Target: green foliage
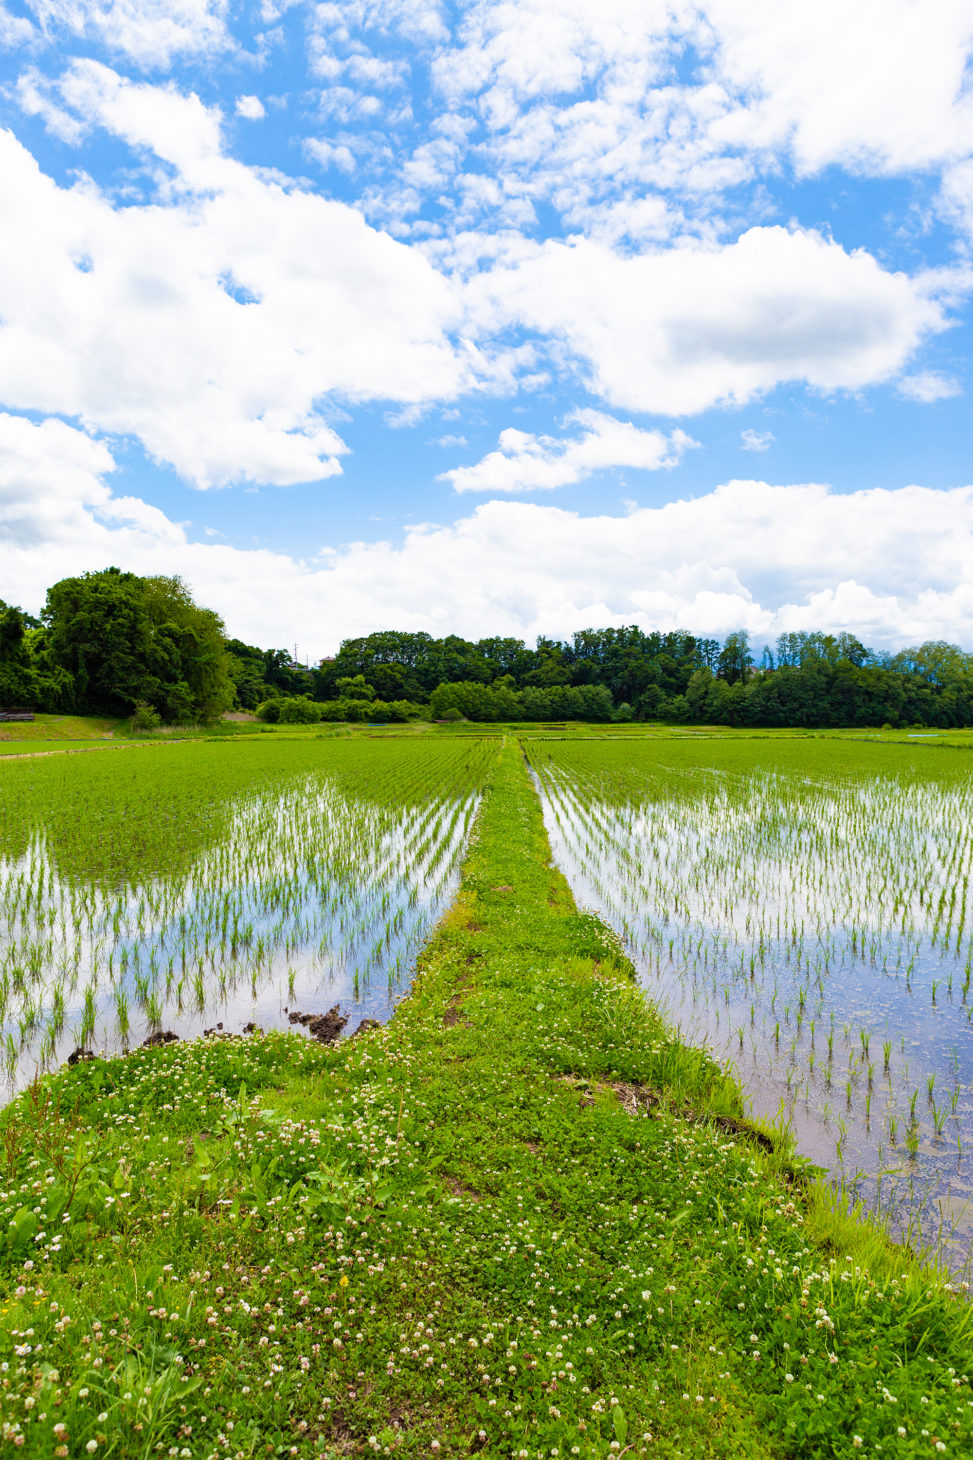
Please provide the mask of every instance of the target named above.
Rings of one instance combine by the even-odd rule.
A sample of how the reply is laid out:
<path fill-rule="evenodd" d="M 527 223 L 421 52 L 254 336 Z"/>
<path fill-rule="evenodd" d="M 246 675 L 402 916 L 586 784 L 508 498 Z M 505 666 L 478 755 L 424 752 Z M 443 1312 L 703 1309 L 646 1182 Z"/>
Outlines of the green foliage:
<path fill-rule="evenodd" d="M 177 578 L 144 578 L 112 568 L 63 580 L 49 588 L 43 616 L 46 629 L 45 651 L 51 662 L 72 677 L 74 707 L 81 713 L 127 714 L 140 700 L 153 704 L 167 724 L 214 720 L 233 702 L 234 693 L 224 649 L 223 625 L 216 613 L 197 607 L 187 587 Z"/>
<path fill-rule="evenodd" d="M 266 699 L 307 694 L 311 686 L 312 677 L 308 672 L 294 666 L 286 650 L 265 650 L 248 645 L 237 639 L 228 639 L 225 644 L 228 672 L 235 688 L 236 702 L 242 709 L 255 710 Z"/>
<path fill-rule="evenodd" d="M 565 643 L 540 636 L 532 649 L 519 639 L 496 636 L 473 641 L 388 630 L 342 642 L 339 653 L 312 670 L 301 669 L 284 649 L 264 649 L 225 637 L 218 616 L 197 607 L 179 579 L 140 578 L 114 568 L 61 581 L 50 589 L 42 623 L 0 602 L 0 703 L 24 703 L 39 709 L 127 715 L 139 698 L 154 705 L 168 724 L 212 723 L 231 704 L 255 711 L 273 699 L 308 699 L 327 705 L 322 717 L 329 721 L 394 723 L 455 708 L 473 723 L 560 720 L 602 722 L 631 718 L 750 727 L 959 726 L 973 724 L 973 655 L 937 640 L 890 654 L 875 654 L 850 633 L 787 632 L 757 657 L 746 630 L 736 630 L 721 642 L 682 631 L 663 633 L 631 626 L 579 630 Z"/>
<path fill-rule="evenodd" d="M 758 669 L 747 632 L 730 633 L 724 643 L 683 632 L 646 632 L 636 626 L 580 630 L 565 644 L 540 637 L 532 650 L 519 640 L 492 638 L 473 643 L 451 636 L 444 639 L 387 631 L 344 642 L 337 656 L 314 672 L 314 697 L 327 701 L 348 693 L 338 687 L 357 680 L 388 700 L 396 683 L 412 701 L 429 693 L 433 719 L 452 705 L 474 722 L 561 719 L 607 721 L 625 704 L 642 720 L 692 721 L 739 726 L 794 726 L 837 727 L 924 724 L 946 727 L 973 724 L 973 658 L 955 646 L 934 641 L 893 655 L 873 654 L 853 634 L 788 633 L 763 650 Z M 598 692 L 597 698 L 583 698 L 581 691 Z"/>
<path fill-rule="evenodd" d="M 129 723 L 131 731 L 136 734 L 149 733 L 159 728 L 163 722 L 154 707 L 142 701 L 137 701 Z"/>
<path fill-rule="evenodd" d="M 352 677 L 337 678 L 336 682 L 339 698 L 366 700 L 373 700 L 376 696 L 375 688 L 365 680 L 364 675 L 360 674 Z"/>
<path fill-rule="evenodd" d="M 426 718 L 428 712 L 425 706 L 406 701 L 387 702 L 379 699 L 342 698 L 323 702 L 319 706 L 322 719 L 329 722 L 359 724 L 370 723 L 375 724 L 404 723 L 410 720 Z"/>
<path fill-rule="evenodd" d="M 478 722 L 505 721 L 540 721 L 554 719 L 586 721 L 609 721 L 613 716 L 610 693 L 602 686 L 586 685 L 579 686 L 557 685 L 546 687 L 528 686 L 521 691 L 515 691 L 505 677 L 492 686 L 470 681 L 441 684 L 430 696 L 429 711 L 431 718 L 444 719 L 449 709 L 455 709 L 459 717 Z"/>
<path fill-rule="evenodd" d="M 277 710 L 277 721 L 281 724 L 310 724 L 319 723 L 321 719 L 321 711 L 320 706 L 308 698 L 298 697 L 280 699 L 276 702 Z"/>

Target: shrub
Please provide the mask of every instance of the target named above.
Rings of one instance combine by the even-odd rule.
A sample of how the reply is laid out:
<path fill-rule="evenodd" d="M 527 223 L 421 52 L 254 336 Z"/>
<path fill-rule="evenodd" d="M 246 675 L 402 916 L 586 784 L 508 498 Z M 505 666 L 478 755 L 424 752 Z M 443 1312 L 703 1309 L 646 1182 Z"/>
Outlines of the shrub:
<path fill-rule="evenodd" d="M 135 734 L 142 734 L 149 733 L 161 727 L 162 723 L 161 717 L 152 705 L 142 701 L 137 701 L 129 722 L 131 732 Z"/>
<path fill-rule="evenodd" d="M 321 710 L 319 705 L 312 700 L 302 697 L 284 698 L 279 701 L 278 723 L 285 724 L 312 724 L 319 723 L 321 719 Z"/>

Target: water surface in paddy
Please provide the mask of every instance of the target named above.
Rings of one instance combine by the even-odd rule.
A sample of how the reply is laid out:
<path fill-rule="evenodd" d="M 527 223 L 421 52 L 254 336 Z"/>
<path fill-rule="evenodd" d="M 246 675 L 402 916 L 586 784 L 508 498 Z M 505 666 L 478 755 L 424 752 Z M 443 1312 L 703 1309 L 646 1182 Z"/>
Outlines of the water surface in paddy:
<path fill-rule="evenodd" d="M 0 982 L 5 1004 L 2 1031 L 6 1084 L 11 1092 L 79 1047 L 111 1053 L 133 1047 L 157 1029 L 190 1038 L 218 1025 L 233 1033 L 252 1023 L 260 1028 L 289 1027 L 289 1011 L 320 1013 L 337 1003 L 350 1033 L 364 1017 L 385 1020 L 409 987 L 417 952 L 457 889 L 460 861 L 478 798 L 443 798 L 393 810 L 353 800 L 319 776 L 310 776 L 280 791 L 246 798 L 231 813 L 224 832 L 179 875 L 105 885 L 62 875 L 40 831 L 20 857 L 0 861 Z"/>
<path fill-rule="evenodd" d="M 599 910 L 621 936 L 647 990 L 685 1037 L 731 1063 L 757 1114 L 774 1120 L 782 1111 L 793 1124 L 801 1151 L 889 1219 L 896 1234 L 918 1244 L 941 1243 L 955 1269 L 968 1263 L 973 1232 L 973 1046 L 970 942 L 973 912 L 969 881 L 970 790 L 879 782 L 849 787 L 763 775 L 729 781 L 715 772 L 697 774 L 693 793 L 649 797 L 644 804 L 614 804 L 586 794 L 567 776 L 548 768 L 538 783 L 553 851 L 579 902 Z"/>

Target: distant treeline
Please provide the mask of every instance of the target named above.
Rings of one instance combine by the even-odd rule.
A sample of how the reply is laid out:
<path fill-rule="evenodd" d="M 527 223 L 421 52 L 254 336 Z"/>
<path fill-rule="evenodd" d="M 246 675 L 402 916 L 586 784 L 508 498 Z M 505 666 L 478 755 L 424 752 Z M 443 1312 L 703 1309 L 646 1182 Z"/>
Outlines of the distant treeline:
<path fill-rule="evenodd" d="M 844 727 L 921 725 L 947 727 L 973 724 L 973 655 L 940 640 L 896 653 L 875 653 L 850 634 L 790 633 L 757 650 L 743 630 L 721 641 L 681 631 L 649 633 L 635 626 L 577 631 L 568 642 L 540 637 L 533 648 L 511 636 L 471 640 L 389 630 L 344 641 L 337 655 L 312 669 L 296 665 L 285 649 L 265 649 L 226 637 L 220 616 L 199 606 L 179 578 L 141 577 L 112 568 L 63 580 L 51 588 L 39 619 L 0 601 L 0 705 L 23 705 L 42 710 L 121 716 L 138 712 L 146 722 L 183 723 L 215 719 L 227 709 L 248 709 L 271 721 L 452 719 L 495 720 L 656 720 L 752 726 Z"/>

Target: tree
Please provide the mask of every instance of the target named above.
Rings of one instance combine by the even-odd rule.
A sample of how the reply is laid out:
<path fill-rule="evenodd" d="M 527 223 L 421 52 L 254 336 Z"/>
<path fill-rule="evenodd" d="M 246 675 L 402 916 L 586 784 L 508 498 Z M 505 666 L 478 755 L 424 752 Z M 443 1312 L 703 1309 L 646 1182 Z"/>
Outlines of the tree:
<path fill-rule="evenodd" d="M 738 630 L 728 634 L 719 657 L 719 674 L 730 685 L 747 679 L 754 662 L 750 647 L 749 634 L 744 630 Z"/>
<path fill-rule="evenodd" d="M 223 623 L 217 614 L 196 605 L 188 588 L 179 578 L 142 577 L 113 568 L 59 581 L 49 589 L 42 618 L 47 630 L 46 649 L 53 663 L 73 676 L 74 708 L 83 713 L 127 714 L 141 701 L 153 706 L 168 722 L 214 719 L 234 701 L 234 689 L 224 645 Z"/>
<path fill-rule="evenodd" d="M 336 683 L 339 697 L 360 700 L 374 701 L 377 693 L 362 673 L 355 676 L 339 678 Z"/>

